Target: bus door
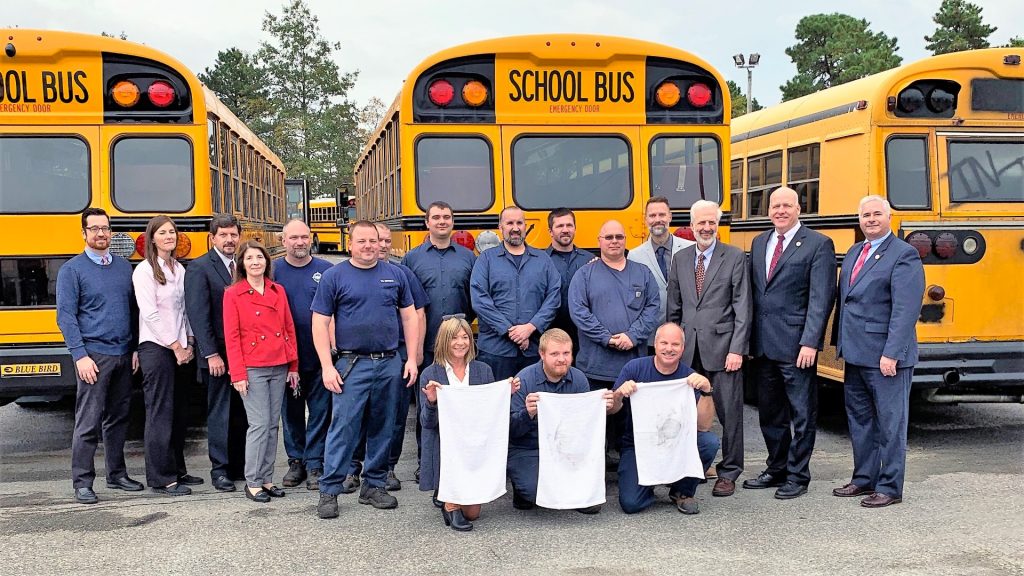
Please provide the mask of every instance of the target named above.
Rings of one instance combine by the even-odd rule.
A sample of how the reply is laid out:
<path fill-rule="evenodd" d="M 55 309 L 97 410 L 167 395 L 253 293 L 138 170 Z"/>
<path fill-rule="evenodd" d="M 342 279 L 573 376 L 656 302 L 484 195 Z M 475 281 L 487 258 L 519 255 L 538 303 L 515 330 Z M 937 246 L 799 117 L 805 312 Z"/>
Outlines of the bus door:
<path fill-rule="evenodd" d="M 622 223 L 627 233 L 627 247 L 632 248 L 641 242 L 639 235 L 643 228 L 643 203 L 641 165 L 636 156 L 643 153 L 639 127 L 633 126 L 503 126 L 501 135 L 503 147 L 508 153 L 504 172 L 505 205 L 517 205 L 524 209 L 527 222 L 527 241 L 532 246 L 545 249 L 551 242 L 547 224 L 548 213 L 555 208 L 564 207 L 574 210 L 576 223 L 576 246 L 598 252 L 598 232 L 605 221 L 615 219 Z"/>

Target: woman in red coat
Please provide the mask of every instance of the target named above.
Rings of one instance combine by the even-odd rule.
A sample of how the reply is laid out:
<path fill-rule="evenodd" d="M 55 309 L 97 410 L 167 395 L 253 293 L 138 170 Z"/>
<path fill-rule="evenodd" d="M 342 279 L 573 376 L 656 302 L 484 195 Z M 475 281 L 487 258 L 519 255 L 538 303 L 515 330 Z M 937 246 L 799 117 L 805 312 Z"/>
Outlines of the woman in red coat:
<path fill-rule="evenodd" d="M 226 347 L 232 385 L 242 396 L 248 420 L 245 454 L 246 497 L 257 502 L 269 502 L 271 497 L 282 497 L 286 493 L 274 484 L 272 478 L 277 452 L 279 426 L 286 382 L 294 389 L 298 384 L 297 352 L 294 325 L 284 288 L 271 280 L 271 264 L 268 252 L 259 242 L 249 241 L 242 244 L 235 256 L 235 283 L 224 291 L 224 323 Z"/>

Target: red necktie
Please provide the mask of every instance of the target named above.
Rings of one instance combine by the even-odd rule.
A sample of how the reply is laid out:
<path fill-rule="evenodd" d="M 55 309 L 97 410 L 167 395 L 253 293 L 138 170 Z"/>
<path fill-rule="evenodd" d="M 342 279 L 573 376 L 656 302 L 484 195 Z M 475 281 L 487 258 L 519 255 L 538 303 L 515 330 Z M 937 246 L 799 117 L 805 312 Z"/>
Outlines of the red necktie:
<path fill-rule="evenodd" d="M 855 264 L 851 274 L 850 281 L 850 285 L 852 285 L 865 262 L 868 256 L 871 247 L 870 242 L 865 242 L 863 249 L 858 259 Z"/>
<path fill-rule="evenodd" d="M 774 251 L 768 272 L 767 279 L 770 280 L 783 253 L 785 236 L 779 233 L 778 237 L 778 241 Z"/>
<path fill-rule="evenodd" d="M 705 259 L 704 253 L 699 253 L 697 260 L 697 264 L 695 273 L 696 275 L 696 292 L 698 297 L 700 296 L 703 286 L 705 274 L 705 267 L 704 263 Z"/>

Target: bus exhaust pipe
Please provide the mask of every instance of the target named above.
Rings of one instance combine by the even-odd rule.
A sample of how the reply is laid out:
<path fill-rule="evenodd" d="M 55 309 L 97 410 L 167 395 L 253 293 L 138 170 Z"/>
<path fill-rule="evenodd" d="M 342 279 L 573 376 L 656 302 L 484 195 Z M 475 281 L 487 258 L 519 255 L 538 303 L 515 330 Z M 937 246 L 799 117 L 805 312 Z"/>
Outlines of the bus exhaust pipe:
<path fill-rule="evenodd" d="M 954 369 L 951 369 L 944 372 L 942 376 L 943 383 L 948 386 L 955 385 L 960 382 L 960 375 L 958 371 Z"/>

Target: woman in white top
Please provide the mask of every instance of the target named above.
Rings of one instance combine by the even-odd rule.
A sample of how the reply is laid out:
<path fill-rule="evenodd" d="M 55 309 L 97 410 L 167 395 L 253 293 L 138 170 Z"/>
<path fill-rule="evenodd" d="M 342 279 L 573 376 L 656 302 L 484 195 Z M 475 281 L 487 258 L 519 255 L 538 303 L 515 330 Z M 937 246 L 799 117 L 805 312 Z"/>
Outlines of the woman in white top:
<path fill-rule="evenodd" d="M 140 314 L 138 354 L 143 376 L 143 387 L 146 413 L 145 436 L 146 483 L 156 492 L 174 496 L 191 494 L 188 485 L 202 484 L 203 480 L 187 474 L 183 451 L 186 427 L 188 388 L 191 379 L 194 339 L 185 310 L 184 297 L 184 267 L 176 260 L 177 232 L 174 222 L 167 216 L 159 215 L 148 222 L 145 239 L 145 258 L 133 272 L 133 283 Z"/>

